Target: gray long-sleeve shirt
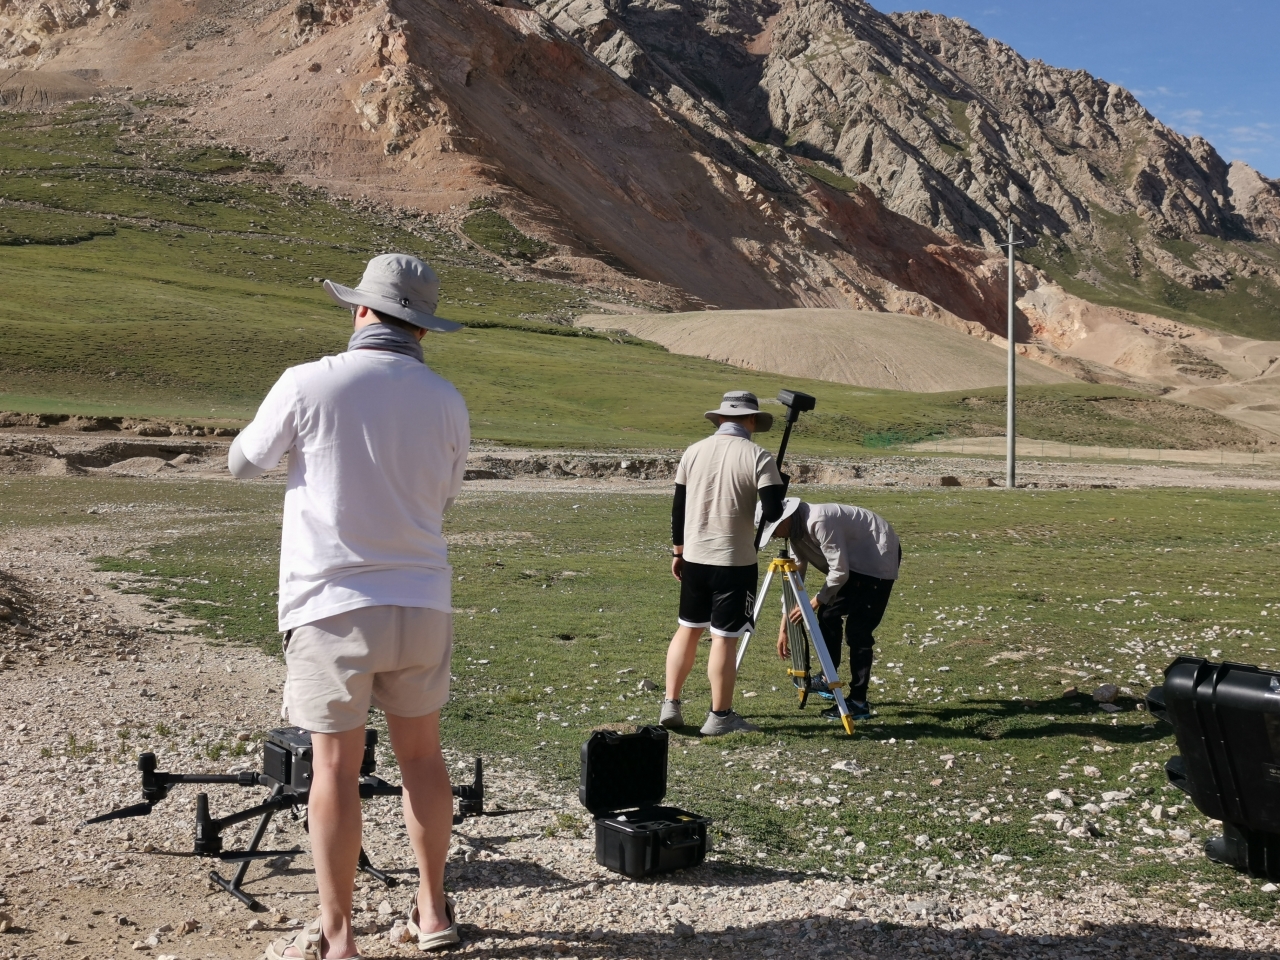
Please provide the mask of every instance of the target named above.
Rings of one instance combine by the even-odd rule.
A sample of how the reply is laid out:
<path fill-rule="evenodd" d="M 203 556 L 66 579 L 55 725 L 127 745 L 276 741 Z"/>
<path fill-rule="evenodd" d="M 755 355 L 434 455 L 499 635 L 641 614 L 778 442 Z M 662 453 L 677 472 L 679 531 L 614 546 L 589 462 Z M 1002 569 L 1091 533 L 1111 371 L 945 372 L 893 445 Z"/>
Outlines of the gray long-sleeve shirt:
<path fill-rule="evenodd" d="M 803 565 L 812 565 L 826 574 L 826 583 L 817 596 L 819 603 L 828 603 L 848 580 L 851 572 L 882 579 L 897 580 L 901 550 L 898 537 L 890 524 L 877 514 L 860 507 L 836 504 L 807 504 L 801 503 L 793 516 L 789 539 L 795 556 Z"/>

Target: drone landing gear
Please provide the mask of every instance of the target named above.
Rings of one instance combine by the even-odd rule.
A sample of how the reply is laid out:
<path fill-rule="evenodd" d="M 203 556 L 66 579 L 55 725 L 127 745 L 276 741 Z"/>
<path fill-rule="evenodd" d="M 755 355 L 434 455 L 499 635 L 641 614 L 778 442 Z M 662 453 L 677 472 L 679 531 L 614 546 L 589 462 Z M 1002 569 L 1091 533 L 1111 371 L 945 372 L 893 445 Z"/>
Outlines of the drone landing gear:
<path fill-rule="evenodd" d="M 263 851 L 259 849 L 269 823 L 277 812 L 294 809 L 302 803 L 297 795 L 286 792 L 283 786 L 276 784 L 266 801 L 248 809 L 222 818 L 214 819 L 209 814 L 207 794 L 197 794 L 195 852 L 215 856 L 227 862 L 240 862 L 233 877 L 229 880 L 215 870 L 209 873 L 210 882 L 234 897 L 254 912 L 265 912 L 267 908 L 241 888 L 253 860 L 296 855 L 302 851 Z M 222 852 L 221 832 L 228 827 L 259 816 L 259 821 L 249 844 L 243 851 Z M 389 887 L 396 887 L 400 881 L 375 867 L 362 846 L 359 854 L 358 869 Z M 387 795 L 392 788 L 374 776 L 362 780 L 362 795 Z"/>

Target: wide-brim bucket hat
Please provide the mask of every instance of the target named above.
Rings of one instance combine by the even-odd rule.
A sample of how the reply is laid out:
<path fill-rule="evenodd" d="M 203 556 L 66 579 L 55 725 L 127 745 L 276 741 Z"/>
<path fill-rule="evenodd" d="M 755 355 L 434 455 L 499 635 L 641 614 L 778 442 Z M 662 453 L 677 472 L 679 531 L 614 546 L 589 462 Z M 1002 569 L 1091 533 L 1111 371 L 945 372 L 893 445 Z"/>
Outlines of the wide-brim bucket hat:
<path fill-rule="evenodd" d="M 430 266 L 418 258 L 402 254 L 385 254 L 370 259 L 358 287 L 352 288 L 325 279 L 323 287 L 335 302 L 349 308 L 363 306 L 427 330 L 452 333 L 462 328 L 461 324 L 435 316 L 439 295 L 439 279 Z"/>
<path fill-rule="evenodd" d="M 776 520 L 766 525 L 759 541 L 762 547 L 773 537 L 776 528 L 795 513 L 802 501 L 797 497 L 786 497 L 783 502 L 783 508 L 781 516 Z M 756 508 L 755 523 L 758 529 L 760 523 L 764 505 L 758 501 Z"/>
<path fill-rule="evenodd" d="M 757 396 L 747 391 L 731 391 L 723 395 L 721 406 L 716 410 L 708 411 L 704 414 L 705 418 L 718 426 L 723 417 L 756 416 L 755 432 L 769 432 L 773 423 L 773 414 L 760 411 Z"/>

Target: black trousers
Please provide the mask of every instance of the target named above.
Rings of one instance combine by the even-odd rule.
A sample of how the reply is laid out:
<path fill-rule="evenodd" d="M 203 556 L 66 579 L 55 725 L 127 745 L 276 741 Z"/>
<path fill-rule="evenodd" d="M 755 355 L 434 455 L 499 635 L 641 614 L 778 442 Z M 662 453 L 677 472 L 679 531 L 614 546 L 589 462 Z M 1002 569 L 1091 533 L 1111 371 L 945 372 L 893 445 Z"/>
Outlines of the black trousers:
<path fill-rule="evenodd" d="M 842 632 L 850 650 L 851 683 L 846 692 L 847 699 L 865 703 L 874 656 L 874 632 L 883 618 L 895 581 L 867 576 L 851 572 L 847 581 L 832 600 L 820 606 L 816 613 L 821 631 L 834 665 L 838 670 L 842 659 Z"/>

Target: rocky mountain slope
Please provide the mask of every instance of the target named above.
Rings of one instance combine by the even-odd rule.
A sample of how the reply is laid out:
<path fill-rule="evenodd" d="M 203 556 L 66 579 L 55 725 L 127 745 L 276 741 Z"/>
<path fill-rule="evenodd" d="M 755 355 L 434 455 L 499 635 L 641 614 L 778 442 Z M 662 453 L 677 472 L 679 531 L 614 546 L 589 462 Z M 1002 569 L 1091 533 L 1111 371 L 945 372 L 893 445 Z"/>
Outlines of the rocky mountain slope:
<path fill-rule="evenodd" d="M 928 14 L 883 15 L 859 0 L 539 0 L 332 0 L 326 3 L 186 3 L 176 0 L 0 0 L 0 102 L 35 105 L 85 93 L 133 99 L 202 137 L 247 148 L 278 164 L 284 176 L 436 219 L 532 273 L 623 291 L 663 309 L 816 307 L 896 312 L 931 318 L 989 339 L 1004 335 L 1004 267 L 996 245 L 1007 216 L 1035 243 L 1019 276 L 1029 353 L 1081 379 L 1201 388 L 1240 378 L 1152 315 L 1245 333 L 1256 355 L 1280 332 L 1280 185 L 1157 122 L 1127 91 L 1093 77 L 1028 60 L 958 21 Z M 1084 314 L 1139 337 L 1139 350 L 1078 350 Z"/>

